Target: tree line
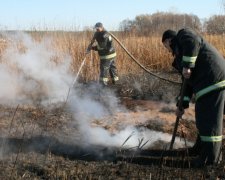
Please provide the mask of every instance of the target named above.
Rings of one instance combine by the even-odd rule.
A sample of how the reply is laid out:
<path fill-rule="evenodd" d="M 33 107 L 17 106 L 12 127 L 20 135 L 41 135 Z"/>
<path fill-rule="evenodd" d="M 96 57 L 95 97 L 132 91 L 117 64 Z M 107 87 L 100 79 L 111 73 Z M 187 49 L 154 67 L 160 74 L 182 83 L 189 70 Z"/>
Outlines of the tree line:
<path fill-rule="evenodd" d="M 158 13 L 140 15 L 136 16 L 134 20 L 132 20 L 126 19 L 121 22 L 119 27 L 120 31 L 122 31 L 128 33 L 135 33 L 139 35 L 144 35 L 161 34 L 167 29 L 179 30 L 183 27 L 189 27 L 199 32 L 211 34 L 224 34 L 225 32 L 225 15 L 216 15 L 212 16 L 208 19 L 200 20 L 198 16 L 191 14 L 178 14 L 167 12 L 156 12 Z"/>

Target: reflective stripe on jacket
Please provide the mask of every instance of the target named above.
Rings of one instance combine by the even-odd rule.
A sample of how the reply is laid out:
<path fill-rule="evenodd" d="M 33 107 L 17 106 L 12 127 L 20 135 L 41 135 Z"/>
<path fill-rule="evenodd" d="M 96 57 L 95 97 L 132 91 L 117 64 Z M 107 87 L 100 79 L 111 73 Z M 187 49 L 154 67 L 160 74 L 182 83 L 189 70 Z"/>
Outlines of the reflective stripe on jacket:
<path fill-rule="evenodd" d="M 102 56 L 100 56 L 100 59 L 111 59 L 116 57 L 116 53 L 113 53 L 113 54 Z"/>
<path fill-rule="evenodd" d="M 221 89 L 225 88 L 225 80 L 220 82 L 207 87 L 197 92 L 195 97 L 196 101 L 202 96 L 206 94 L 215 90 Z"/>

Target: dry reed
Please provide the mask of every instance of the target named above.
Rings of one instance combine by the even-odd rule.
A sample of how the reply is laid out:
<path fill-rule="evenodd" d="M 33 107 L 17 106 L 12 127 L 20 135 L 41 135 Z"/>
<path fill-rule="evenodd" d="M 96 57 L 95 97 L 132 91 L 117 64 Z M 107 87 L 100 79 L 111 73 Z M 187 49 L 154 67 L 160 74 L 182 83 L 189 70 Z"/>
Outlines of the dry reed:
<path fill-rule="evenodd" d="M 141 37 L 133 35 L 125 35 L 121 33 L 115 33 L 115 35 L 133 56 L 137 59 L 148 69 L 152 71 L 170 71 L 171 69 L 172 56 L 166 51 L 161 42 L 161 37 L 157 36 Z M 71 67 L 71 71 L 76 74 L 83 60 L 85 55 L 85 51 L 92 37 L 93 32 L 89 31 L 81 32 L 47 32 L 49 31 L 43 32 L 33 31 L 29 32 L 33 39 L 38 42 L 42 40 L 43 37 L 51 37 L 53 40 L 52 45 L 57 53 L 53 60 L 63 60 L 62 56 L 66 54 L 71 56 L 72 60 Z M 118 70 L 120 76 L 135 75 L 140 75 L 143 71 L 125 52 L 119 45 L 118 43 L 114 42 L 116 48 L 117 54 L 116 62 Z M 80 81 L 85 82 L 95 80 L 97 80 L 99 76 L 99 60 L 97 52 L 92 51 L 87 57 L 86 63 L 80 75 Z M 217 48 L 225 56 L 225 46 L 224 42 L 225 38 L 224 35 L 205 35 L 204 37 Z M 7 42 L 0 41 L 0 58 L 7 47 Z"/>

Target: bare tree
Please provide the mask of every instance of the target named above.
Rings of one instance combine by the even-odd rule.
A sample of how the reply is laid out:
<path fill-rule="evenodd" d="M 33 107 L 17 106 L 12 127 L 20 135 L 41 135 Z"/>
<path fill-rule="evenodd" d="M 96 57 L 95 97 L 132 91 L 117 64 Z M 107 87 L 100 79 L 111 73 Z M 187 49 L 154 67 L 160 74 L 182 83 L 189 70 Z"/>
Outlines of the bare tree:
<path fill-rule="evenodd" d="M 225 0 L 221 0 L 222 7 L 224 10 L 225 12 Z"/>
<path fill-rule="evenodd" d="M 199 19 L 196 15 L 188 14 L 178 14 L 170 13 L 158 12 L 153 14 L 149 14 L 139 15 L 135 17 L 135 20 L 131 21 L 124 20 L 121 24 L 121 27 L 126 27 L 126 31 L 130 31 L 134 29 L 133 27 L 135 27 L 135 32 L 136 32 L 140 35 L 145 35 L 143 36 L 154 34 L 163 34 L 161 33 L 167 29 L 172 29 L 177 30 L 183 27 L 190 27 L 196 30 L 200 30 L 202 25 Z"/>
<path fill-rule="evenodd" d="M 210 34 L 224 34 L 225 32 L 225 15 L 215 15 L 211 17 L 210 17 L 205 23 L 206 32 Z"/>
<path fill-rule="evenodd" d="M 119 30 L 121 31 L 128 32 L 132 30 L 133 29 L 135 29 L 135 26 L 134 21 L 127 19 L 126 19 L 122 21 L 119 26 Z"/>

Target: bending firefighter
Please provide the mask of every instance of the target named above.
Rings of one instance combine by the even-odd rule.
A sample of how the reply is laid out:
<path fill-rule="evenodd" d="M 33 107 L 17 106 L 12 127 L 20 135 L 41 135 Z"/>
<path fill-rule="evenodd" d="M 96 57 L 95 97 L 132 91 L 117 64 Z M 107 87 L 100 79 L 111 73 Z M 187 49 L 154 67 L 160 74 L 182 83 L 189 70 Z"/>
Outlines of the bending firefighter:
<path fill-rule="evenodd" d="M 225 61 L 221 54 L 211 45 L 198 34 L 191 29 L 185 28 L 187 29 L 182 29 L 176 32 L 172 30 L 168 30 L 163 33 L 162 40 L 165 47 L 173 54 L 174 58 L 173 66 L 181 73 L 187 84 L 184 94 L 183 105 L 184 109 L 189 107 L 189 102 L 193 94 L 195 99 L 195 111 L 196 125 L 199 134 L 195 145 L 192 149 L 197 153 L 197 157 L 192 162 L 192 166 L 197 167 L 201 167 L 207 165 L 215 165 L 220 160 L 221 156 L 223 121 L 225 94 Z M 183 115 L 184 111 L 177 108 L 176 114 L 179 118 Z"/>
<path fill-rule="evenodd" d="M 99 22 L 95 24 L 95 27 L 96 31 L 92 39 L 92 40 L 87 49 L 87 53 L 91 51 L 89 50 L 93 50 L 98 51 L 98 52 L 100 59 L 100 83 L 104 85 L 105 86 L 107 86 L 109 81 L 108 76 L 109 73 L 112 79 L 112 83 L 115 84 L 117 83 L 119 79 L 117 73 L 117 69 L 115 63 L 116 54 L 115 49 L 113 45 L 112 37 L 110 36 L 104 28 L 102 23 Z M 96 40 L 97 44 L 96 46 L 93 46 L 93 45 Z"/>

